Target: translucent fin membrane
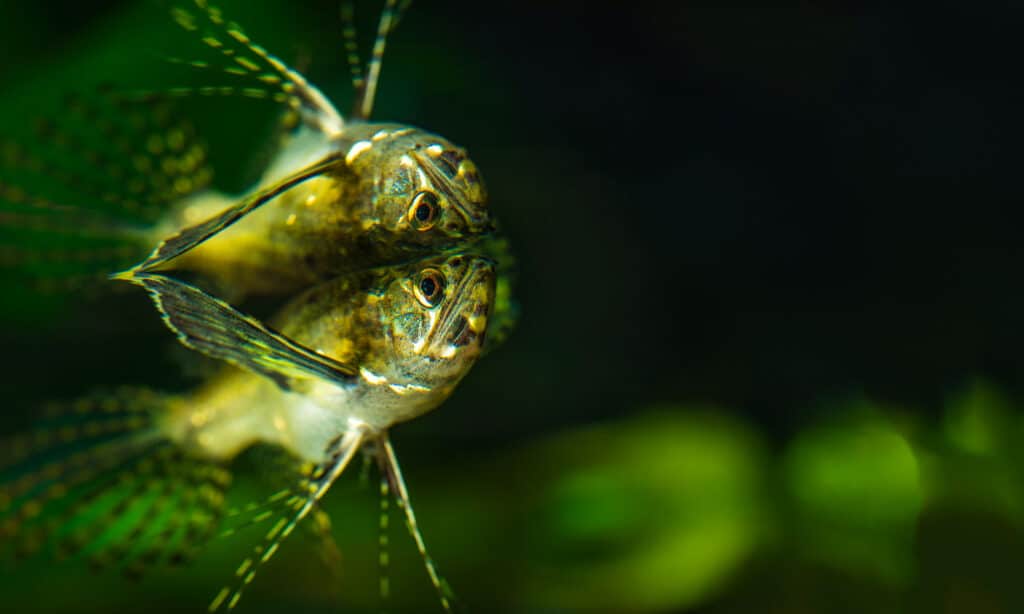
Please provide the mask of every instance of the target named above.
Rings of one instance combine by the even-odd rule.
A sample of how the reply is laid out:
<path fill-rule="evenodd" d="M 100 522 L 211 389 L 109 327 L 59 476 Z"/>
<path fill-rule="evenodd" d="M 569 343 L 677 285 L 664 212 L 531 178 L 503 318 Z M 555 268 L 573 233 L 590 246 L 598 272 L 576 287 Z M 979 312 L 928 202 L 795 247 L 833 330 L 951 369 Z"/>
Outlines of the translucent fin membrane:
<path fill-rule="evenodd" d="M 343 167 L 344 159 L 337 153 L 332 153 L 322 159 L 279 181 L 254 193 L 206 221 L 186 228 L 162 241 L 143 262 L 134 267 L 135 271 L 154 270 L 190 250 L 233 224 L 243 217 L 295 186 L 315 177 Z"/>
<path fill-rule="evenodd" d="M 250 40 L 238 24 L 226 20 L 221 11 L 204 0 L 196 0 L 190 5 L 184 4 L 173 7 L 171 13 L 175 21 L 184 29 L 195 34 L 220 59 L 216 64 L 201 60 L 176 60 L 204 70 L 209 70 L 249 80 L 250 85 L 171 89 L 172 95 L 239 95 L 251 98 L 269 99 L 284 104 L 299 112 L 309 125 L 329 135 L 339 134 L 342 129 L 343 120 L 332 104 L 300 74 Z"/>
<path fill-rule="evenodd" d="M 138 273 L 121 277 L 146 288 L 167 325 L 184 345 L 213 358 L 221 359 L 269 378 L 286 390 L 292 385 L 292 380 L 313 378 L 342 384 L 350 381 L 357 371 L 354 367 L 340 363 L 267 328 L 261 321 L 240 312 L 227 303 L 208 294 L 191 285 L 160 274 L 150 273 Z"/>
<path fill-rule="evenodd" d="M 237 23 L 226 20 L 220 9 L 203 0 L 173 6 L 171 13 L 176 23 L 185 30 L 195 34 L 212 52 L 214 60 L 169 58 L 173 62 L 236 79 L 242 80 L 241 84 L 223 84 L 174 88 L 159 92 L 143 92 L 138 95 L 144 98 L 179 97 L 238 97 L 267 100 L 283 105 L 300 115 L 307 124 L 329 136 L 340 134 L 344 126 L 344 120 L 331 102 L 299 73 L 252 41 Z M 362 67 L 358 46 L 353 2 L 342 2 L 341 18 L 345 57 L 349 67 L 354 93 L 351 118 L 358 120 L 368 120 L 372 113 L 388 35 L 394 30 L 411 0 L 385 0 L 378 24 L 376 37 L 367 63 Z"/>
<path fill-rule="evenodd" d="M 108 273 L 139 257 L 146 247 L 147 231 L 171 204 L 207 186 L 212 178 L 205 148 L 190 125 L 175 118 L 170 105 L 131 103 L 104 89 L 88 97 L 68 96 L 59 112 L 35 123 L 35 140 L 29 145 L 0 138 L 0 268 L 39 278 Z"/>
<path fill-rule="evenodd" d="M 33 432 L 5 443 L 0 474 L 0 551 L 22 558 L 44 550 L 56 558 L 84 555 L 97 567 L 117 566 L 133 578 L 158 563 L 179 564 L 191 559 L 215 531 L 224 512 L 224 491 L 230 482 L 230 473 L 214 463 L 192 457 L 159 436 L 153 427 L 153 418 L 165 410 L 171 399 L 145 390 L 125 390 L 57 407 Z"/>
<path fill-rule="evenodd" d="M 279 490 L 262 502 L 250 504 L 227 513 L 227 524 L 232 525 L 221 534 L 232 535 L 253 525 L 273 520 L 263 539 L 235 570 L 233 582 L 222 588 L 210 604 L 209 611 L 232 610 L 237 604 L 245 588 L 254 580 L 257 569 L 274 555 L 282 543 L 306 516 L 312 515 L 314 520 L 310 527 L 322 546 L 321 555 L 330 569 L 337 569 L 338 556 L 330 531 L 329 519 L 317 509 L 322 497 L 345 469 L 366 438 L 366 434 L 358 429 L 348 432 L 335 446 L 331 460 L 323 465 L 292 465 L 285 472 L 293 484 Z M 379 592 L 383 603 L 388 600 L 391 591 L 389 574 L 390 564 L 390 501 L 393 496 L 404 514 L 408 530 L 420 554 L 429 577 L 438 594 L 440 603 L 446 612 L 455 611 L 456 602 L 453 592 L 440 575 L 425 545 L 395 453 L 386 434 L 370 440 L 367 453 L 375 459 L 380 472 L 380 511 L 378 565 L 380 576 Z"/>
<path fill-rule="evenodd" d="M 254 548 L 252 555 L 243 560 L 235 572 L 233 582 L 220 590 L 209 606 L 209 611 L 232 610 L 237 604 L 247 586 L 254 580 L 256 571 L 276 553 L 282 543 L 307 516 L 314 511 L 316 506 L 334 482 L 345 470 L 365 438 L 365 432 L 360 429 L 352 429 L 346 433 L 334 447 L 330 460 L 322 466 L 313 467 L 309 475 L 301 484 L 306 493 L 300 506 L 292 512 L 280 516 L 267 532 L 262 542 Z"/>
<path fill-rule="evenodd" d="M 52 213 L 64 216 L 72 212 L 104 222 L 95 226 L 111 231 L 122 231 L 156 221 L 171 203 L 207 186 L 213 175 L 206 165 L 208 152 L 190 124 L 175 116 L 171 105 L 131 102 L 105 88 L 88 97 L 70 96 L 65 99 L 62 109 L 51 118 L 37 120 L 35 125 L 36 143 L 31 146 L 8 141 L 0 143 L 0 166 L 4 189 L 0 195 L 13 208 L 41 214 Z M 77 197 L 79 202 L 51 198 L 44 192 L 27 188 L 13 178 L 32 185 L 42 184 L 60 194 Z"/>
<path fill-rule="evenodd" d="M 281 448 L 267 445 L 257 445 L 244 454 L 254 465 L 253 472 L 262 482 L 277 490 L 263 500 L 249 503 L 241 507 L 230 509 L 225 516 L 221 537 L 233 536 L 254 525 L 296 513 L 304 503 L 308 491 L 305 485 L 310 477 L 316 470 L 316 465 L 303 461 Z M 334 588 L 340 585 L 342 566 L 342 556 L 333 536 L 331 519 L 324 510 L 315 505 L 310 522 L 300 525 L 315 542 L 319 558 L 331 576 L 329 586 Z"/>

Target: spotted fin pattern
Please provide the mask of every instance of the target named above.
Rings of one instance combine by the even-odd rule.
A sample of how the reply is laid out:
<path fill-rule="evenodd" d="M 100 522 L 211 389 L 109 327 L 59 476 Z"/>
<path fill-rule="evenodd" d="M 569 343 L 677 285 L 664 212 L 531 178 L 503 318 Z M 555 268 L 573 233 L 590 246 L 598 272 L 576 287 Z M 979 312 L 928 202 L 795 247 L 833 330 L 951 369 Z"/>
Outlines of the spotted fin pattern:
<path fill-rule="evenodd" d="M 252 98 L 265 98 L 284 104 L 301 115 L 308 125 L 329 135 L 336 135 L 342 131 L 343 119 L 331 103 L 299 73 L 252 41 L 238 24 L 225 19 L 220 9 L 203 0 L 195 0 L 191 5 L 176 5 L 170 11 L 176 23 L 184 29 L 197 35 L 202 43 L 220 57 L 221 63 L 215 64 L 200 60 L 179 61 L 200 69 L 214 70 L 231 76 L 250 79 L 253 85 L 240 87 L 230 86 L 219 86 L 195 88 L 181 88 L 169 91 L 170 95 L 240 95 Z"/>
<path fill-rule="evenodd" d="M 145 104 L 123 100 L 106 87 L 89 96 L 67 96 L 60 112 L 35 123 L 36 138 L 31 146 L 10 140 L 0 140 L 0 269 L 31 278 L 90 276 L 97 280 L 139 257 L 147 248 L 149 230 L 171 204 L 208 186 L 213 176 L 207 164 L 207 151 L 190 124 L 179 119 L 169 104 Z"/>
<path fill-rule="evenodd" d="M 313 467 L 307 479 L 303 480 L 302 486 L 305 494 L 300 505 L 290 514 L 282 515 L 268 531 L 261 543 L 254 547 L 252 555 L 244 559 L 235 572 L 233 581 L 218 592 L 208 608 L 209 612 L 234 609 L 241 597 L 244 590 L 254 580 L 257 569 L 273 557 L 282 543 L 306 517 L 316 510 L 316 506 L 337 478 L 344 472 L 366 437 L 365 431 L 358 429 L 351 429 L 334 445 L 329 461 L 320 466 Z"/>
<path fill-rule="evenodd" d="M 175 399 L 146 390 L 127 389 L 78 401 L 51 413 L 33 432 L 5 443 L 0 461 L 0 552 L 20 558 L 44 551 L 58 558 L 84 555 L 97 567 L 120 567 L 127 576 L 136 577 L 157 564 L 181 564 L 191 559 L 213 534 L 223 513 L 225 491 L 232 475 L 217 463 L 193 457 L 160 436 L 153 422 Z"/>

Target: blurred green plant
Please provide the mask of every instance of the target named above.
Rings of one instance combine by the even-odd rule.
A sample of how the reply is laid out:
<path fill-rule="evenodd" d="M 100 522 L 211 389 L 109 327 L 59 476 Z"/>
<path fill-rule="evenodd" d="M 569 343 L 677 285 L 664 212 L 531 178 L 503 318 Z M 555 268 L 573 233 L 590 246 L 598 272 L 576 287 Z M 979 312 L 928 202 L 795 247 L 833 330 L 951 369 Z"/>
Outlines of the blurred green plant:
<path fill-rule="evenodd" d="M 662 406 L 616 421 L 572 429 L 523 446 L 455 464 L 413 468 L 426 532 L 459 595 L 475 610 L 515 612 L 664 612 L 711 608 L 716 611 L 749 611 L 751 604 L 770 599 L 778 612 L 817 611 L 837 595 L 846 595 L 848 612 L 875 605 L 879 611 L 935 601 L 963 604 L 994 603 L 993 611 L 1011 612 L 1022 596 L 1016 585 L 974 586 L 964 595 L 948 587 L 971 574 L 960 566 L 958 532 L 932 528 L 965 515 L 992 523 L 981 536 L 1016 543 L 1021 540 L 1022 483 L 1014 441 L 1022 437 L 1020 413 L 988 383 L 972 382 L 950 398 L 942 421 L 930 426 L 916 423 L 897 409 L 859 402 L 840 405 L 829 422 L 810 426 L 775 451 L 754 430 L 723 411 Z M 345 563 L 336 579 L 312 556 L 309 543 L 286 547 L 280 564 L 272 565 L 246 610 L 270 611 L 294 600 L 328 612 L 339 601 L 361 609 L 376 608 L 372 488 L 357 488 L 352 481 L 327 502 Z M 23 592 L 51 581 L 70 582 L 102 608 L 130 608 L 140 589 L 119 589 L 115 578 L 88 580 L 71 565 L 37 566 L 4 575 L 0 583 L 6 603 L 24 606 L 40 596 Z M 202 605 L 217 570 L 227 569 L 247 540 L 218 540 L 193 571 L 147 580 L 146 586 L 181 607 Z M 393 610 L 414 612 L 433 599 L 411 544 L 393 538 Z M 52 611 L 82 611 L 82 601 L 53 594 L 41 598 Z M 234 497 L 239 503 L 256 492 L 244 482 Z"/>

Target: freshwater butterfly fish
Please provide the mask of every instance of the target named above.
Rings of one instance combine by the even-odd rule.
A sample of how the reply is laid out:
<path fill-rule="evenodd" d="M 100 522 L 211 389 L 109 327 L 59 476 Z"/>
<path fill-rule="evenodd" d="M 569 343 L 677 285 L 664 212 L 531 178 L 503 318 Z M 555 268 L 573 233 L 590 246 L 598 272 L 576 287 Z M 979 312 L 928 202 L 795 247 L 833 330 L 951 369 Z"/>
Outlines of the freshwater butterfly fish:
<path fill-rule="evenodd" d="M 49 122 L 54 127 L 29 149 L 14 144 L 0 149 L 0 165 L 12 171 L 7 179 L 0 168 L 0 227 L 45 239 L 7 250 L 6 263 L 18 265 L 34 259 L 54 266 L 31 269 L 38 277 L 63 274 L 70 261 L 75 272 L 110 274 L 126 267 L 125 260 L 134 255 L 133 271 L 180 270 L 210 281 L 220 295 L 236 300 L 253 293 L 285 296 L 341 273 L 410 260 L 468 244 L 494 232 L 482 178 L 464 150 L 442 137 L 407 125 L 370 122 L 386 41 L 409 2 L 385 1 L 372 53 L 364 68 L 358 57 L 351 3 L 345 3 L 343 31 L 355 94 L 351 113 L 346 119 L 322 93 L 298 73 L 262 49 L 204 0 L 196 0 L 171 11 L 178 24 L 195 34 L 222 62 L 192 62 L 247 85 L 174 89 L 155 96 L 125 93 L 78 100 L 71 110 Z M 278 100 L 302 120 L 296 132 L 284 143 L 255 186 L 239 196 L 212 189 L 204 149 L 172 126 L 163 132 L 142 130 L 133 135 L 129 123 L 116 116 L 124 107 L 143 114 L 147 104 L 179 96 L 235 94 Z M 26 169 L 43 177 L 59 194 L 40 199 L 40 187 L 17 185 Z"/>
<path fill-rule="evenodd" d="M 273 445 L 308 463 L 309 469 L 272 511 L 281 516 L 236 574 L 234 582 L 219 592 L 209 609 L 233 608 L 260 565 L 270 559 L 299 523 L 315 512 L 318 503 L 361 448 L 373 457 L 397 500 L 443 606 L 450 610 L 451 597 L 426 550 L 388 433 L 391 426 L 436 408 L 447 398 L 481 354 L 495 294 L 495 270 L 492 260 L 457 252 L 401 266 L 372 269 L 320 284 L 298 296 L 271 321 L 279 333 L 193 286 L 158 273 L 140 272 L 132 280 L 149 291 L 170 325 L 188 346 L 237 365 L 190 394 L 168 397 L 147 393 L 144 402 L 129 398 L 123 406 L 144 411 L 142 417 L 125 422 L 84 419 L 75 429 L 28 441 L 16 451 L 13 472 L 6 476 L 0 495 L 0 518 L 15 537 L 49 504 L 75 498 L 51 521 L 34 526 L 33 543 L 64 539 L 63 527 L 85 525 L 83 532 L 69 543 L 79 549 L 94 542 L 130 544 L 136 531 L 146 536 L 148 510 L 159 509 L 160 518 L 179 519 L 172 529 L 158 529 L 145 554 L 116 546 L 117 559 L 159 560 L 175 544 L 200 545 L 219 516 L 226 480 L 225 464 L 255 444 Z M 213 482 L 210 520 L 191 530 L 180 514 L 194 505 L 188 484 Z M 128 533 L 107 534 L 115 521 L 132 512 Z M 70 449 L 48 447 L 51 438 Z"/>
<path fill-rule="evenodd" d="M 351 114 L 347 119 L 306 79 L 252 43 L 237 25 L 224 21 L 219 12 L 200 0 L 190 9 L 180 7 L 174 12 L 180 25 L 203 34 L 201 39 L 231 61 L 231 73 L 248 73 L 267 87 L 274 85 L 303 120 L 299 132 L 280 151 L 256 187 L 248 193 L 237 197 L 211 191 L 195 195 L 171 213 L 167 236 L 134 271 L 149 271 L 170 268 L 195 270 L 220 279 L 223 285 L 236 290 L 259 289 L 273 279 L 271 292 L 285 292 L 346 271 L 405 261 L 471 242 L 494 231 L 484 186 L 477 169 L 464 150 L 444 138 L 407 125 L 370 122 L 386 41 L 409 2 L 385 1 L 371 58 L 362 70 L 356 50 L 351 3 L 343 4 L 344 31 L 355 96 Z"/>

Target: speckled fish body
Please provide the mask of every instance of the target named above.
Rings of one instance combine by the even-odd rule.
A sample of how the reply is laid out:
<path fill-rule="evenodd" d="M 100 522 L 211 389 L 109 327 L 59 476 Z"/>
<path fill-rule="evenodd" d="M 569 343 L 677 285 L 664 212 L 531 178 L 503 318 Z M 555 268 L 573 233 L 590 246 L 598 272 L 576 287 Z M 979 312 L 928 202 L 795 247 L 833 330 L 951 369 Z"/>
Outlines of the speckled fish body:
<path fill-rule="evenodd" d="M 261 350 L 236 343 L 210 354 L 258 372 L 283 373 L 281 379 L 235 369 L 217 378 L 168 413 L 163 425 L 169 437 L 214 458 L 228 458 L 255 442 L 275 443 L 306 459 L 319 463 L 330 448 L 330 443 L 357 423 L 369 433 L 381 433 L 391 426 L 436 408 L 449 396 L 481 354 L 495 294 L 494 264 L 486 258 L 458 253 L 399 267 L 379 268 L 344 277 L 316 286 L 293 301 L 273 320 L 281 336 L 337 364 L 344 373 L 338 377 L 308 377 L 306 372 L 295 373 L 250 356 Z M 172 290 L 148 286 L 168 314 L 168 323 L 180 333 L 208 339 L 216 334 L 196 327 L 218 324 L 238 329 L 232 322 L 212 317 L 200 325 L 179 319 L 166 295 Z M 190 309 L 203 310 L 202 300 L 190 299 Z"/>
<path fill-rule="evenodd" d="M 411 127 L 394 124 L 359 123 L 347 125 L 341 134 L 331 138 L 305 129 L 282 150 L 254 192 L 275 184 L 293 172 L 333 155 L 339 160 L 333 168 L 285 191 L 274 200 L 162 267 L 195 271 L 236 295 L 255 293 L 283 294 L 347 272 L 388 264 L 401 263 L 472 242 L 495 229 L 486 205 L 486 191 L 476 168 L 463 150 L 443 138 Z M 208 190 L 179 203 L 151 233 L 151 243 L 211 217 L 246 198 Z"/>

